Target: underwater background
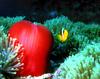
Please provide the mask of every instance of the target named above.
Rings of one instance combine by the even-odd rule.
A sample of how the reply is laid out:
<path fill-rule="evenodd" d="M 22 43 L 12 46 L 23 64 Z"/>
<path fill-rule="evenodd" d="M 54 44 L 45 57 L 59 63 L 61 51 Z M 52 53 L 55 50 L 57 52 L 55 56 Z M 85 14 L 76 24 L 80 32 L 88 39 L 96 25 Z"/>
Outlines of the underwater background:
<path fill-rule="evenodd" d="M 98 0 L 40 0 L 42 1 L 36 0 L 0 0 L 0 79 L 35 79 L 33 78 L 40 79 L 46 79 L 44 78 L 51 79 L 100 79 L 100 1 Z M 12 26 L 14 24 L 23 20 L 28 20 L 39 25 L 42 25 L 48 28 L 52 34 L 53 38 L 53 43 L 52 50 L 50 50 L 48 70 L 43 74 L 37 77 L 29 75 L 24 77 L 20 76 L 20 77 L 16 75 L 16 70 L 17 69 L 13 70 L 11 68 L 16 66 L 12 64 L 13 61 L 11 60 L 16 59 L 16 55 L 14 54 L 8 53 L 11 52 L 13 48 L 9 51 L 10 47 L 4 44 L 9 44 L 7 39 L 9 35 L 8 36 L 8 31 Z"/>

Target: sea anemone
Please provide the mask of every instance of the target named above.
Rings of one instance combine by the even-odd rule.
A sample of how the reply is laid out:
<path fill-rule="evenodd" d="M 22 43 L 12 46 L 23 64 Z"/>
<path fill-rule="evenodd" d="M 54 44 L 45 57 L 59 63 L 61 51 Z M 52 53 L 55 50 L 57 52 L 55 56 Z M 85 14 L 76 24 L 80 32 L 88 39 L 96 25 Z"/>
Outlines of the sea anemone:
<path fill-rule="evenodd" d="M 18 68 L 23 66 L 23 63 L 20 63 L 20 58 L 21 60 L 23 56 L 23 52 L 22 55 L 18 56 L 18 52 L 22 52 L 23 50 L 22 44 L 18 43 L 17 43 L 15 47 L 16 38 L 9 38 L 9 36 L 5 35 L 7 36 L 0 37 L 1 38 L 2 38 L 0 41 L 1 46 L 0 49 L 0 79 L 8 79 L 16 75 L 16 72 L 20 69 Z"/>
<path fill-rule="evenodd" d="M 91 45 L 89 45 L 85 48 L 84 49 L 84 50 L 79 52 L 78 54 L 70 56 L 69 57 L 65 59 L 64 64 L 63 62 L 54 74 L 53 79 L 99 79 L 100 77 L 100 43 L 95 43 Z"/>
<path fill-rule="evenodd" d="M 49 54 L 51 50 L 53 43 L 53 38 L 51 33 L 45 26 L 33 23 L 27 20 L 24 20 L 20 21 L 16 23 L 8 30 L 8 34 L 10 34 L 10 37 L 15 38 L 17 38 L 18 42 L 22 44 L 24 48 L 23 56 L 23 60 L 22 58 L 21 62 L 24 63 L 23 70 L 19 70 L 17 73 L 18 76 L 26 76 L 30 75 L 35 76 L 39 76 L 43 74 L 47 71 L 49 62 L 48 59 L 49 61 L 48 57 L 49 59 Z M 20 55 L 20 53 L 17 54 Z"/>

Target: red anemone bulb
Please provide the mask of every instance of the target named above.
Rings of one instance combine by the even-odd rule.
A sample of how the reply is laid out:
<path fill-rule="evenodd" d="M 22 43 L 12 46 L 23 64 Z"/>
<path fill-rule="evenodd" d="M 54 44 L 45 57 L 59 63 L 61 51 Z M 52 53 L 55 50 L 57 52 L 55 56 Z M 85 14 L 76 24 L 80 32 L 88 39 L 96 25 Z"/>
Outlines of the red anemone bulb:
<path fill-rule="evenodd" d="M 12 25 L 12 27 L 8 30 L 8 34 L 11 36 L 9 37 L 16 38 L 18 42 L 22 44 L 24 48 L 23 54 L 23 58 L 21 59 L 21 63 L 23 63 L 24 64 L 22 69 L 19 69 L 17 73 L 18 76 L 29 76 L 27 75 L 38 76 L 44 74 L 47 68 L 48 64 L 48 59 L 49 53 L 53 43 L 53 40 L 51 32 L 44 26 L 32 23 L 32 22 L 26 20 L 22 20 L 22 21 L 16 23 Z M 20 55 L 20 53 L 17 54 Z"/>

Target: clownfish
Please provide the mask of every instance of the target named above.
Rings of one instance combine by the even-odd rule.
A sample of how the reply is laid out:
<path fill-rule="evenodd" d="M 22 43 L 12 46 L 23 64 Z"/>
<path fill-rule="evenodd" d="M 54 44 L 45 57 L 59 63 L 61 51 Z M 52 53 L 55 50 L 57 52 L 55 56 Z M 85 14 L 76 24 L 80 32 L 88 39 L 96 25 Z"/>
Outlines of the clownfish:
<path fill-rule="evenodd" d="M 67 40 L 68 36 L 68 31 L 66 29 L 62 28 L 61 33 L 62 34 L 58 34 L 57 37 L 59 41 L 64 42 Z"/>

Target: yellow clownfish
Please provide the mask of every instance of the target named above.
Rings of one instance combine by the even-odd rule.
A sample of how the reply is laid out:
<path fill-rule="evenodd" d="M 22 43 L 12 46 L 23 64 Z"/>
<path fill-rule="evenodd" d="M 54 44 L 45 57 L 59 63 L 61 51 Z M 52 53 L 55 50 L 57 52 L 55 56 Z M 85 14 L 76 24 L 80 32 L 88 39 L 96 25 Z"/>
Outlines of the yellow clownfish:
<path fill-rule="evenodd" d="M 68 31 L 66 29 L 62 28 L 61 34 L 58 34 L 57 37 L 59 41 L 64 42 L 67 40 L 68 36 Z"/>

